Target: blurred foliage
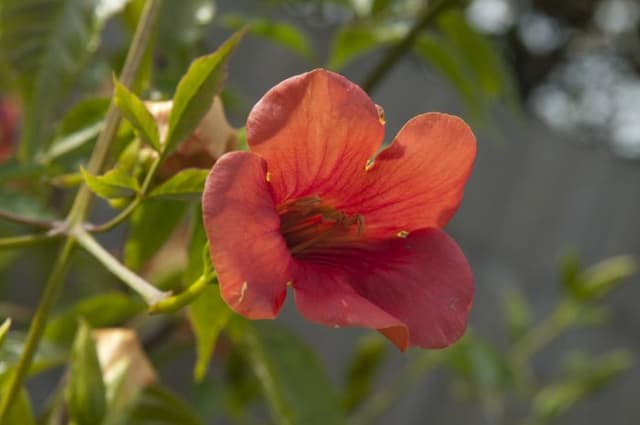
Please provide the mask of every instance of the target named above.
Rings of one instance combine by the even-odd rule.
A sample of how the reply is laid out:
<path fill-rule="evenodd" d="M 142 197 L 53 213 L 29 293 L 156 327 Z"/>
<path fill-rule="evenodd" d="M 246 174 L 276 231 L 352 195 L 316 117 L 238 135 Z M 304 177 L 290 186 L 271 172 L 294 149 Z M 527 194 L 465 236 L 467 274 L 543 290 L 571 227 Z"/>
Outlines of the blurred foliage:
<path fill-rule="evenodd" d="M 502 300 L 506 339 L 496 342 L 473 330 L 455 346 L 443 351 L 408 353 L 401 369 L 383 384 L 384 371 L 391 364 L 388 343 L 373 333 L 358 340 L 338 386 L 333 383 L 319 358 L 304 340 L 278 323 L 249 322 L 234 315 L 221 299 L 209 257 L 198 203 L 208 168 L 189 168 L 161 180 L 157 169 L 200 124 L 216 94 L 228 99 L 242 99 L 241 87 L 224 88 L 228 59 L 245 38 L 277 45 L 308 65 L 341 70 L 352 67 L 373 73 L 409 39 L 404 57 L 441 75 L 459 93 L 470 119 L 492 129 L 492 109 L 503 103 L 518 109 L 523 76 L 514 72 L 501 40 L 483 34 L 465 18 L 465 2 L 455 0 L 438 2 L 374 0 L 296 1 L 288 0 L 262 2 L 247 14 L 237 10 L 219 15 L 213 0 L 165 1 L 133 84 L 127 87 L 111 74 L 121 68 L 147 1 L 139 0 L 0 0 L 0 83 L 3 98 L 19 99 L 21 115 L 20 139 L 13 157 L 0 167 L 0 243 L 0 291 L 2 295 L 0 335 L 0 384 L 5 390 L 27 342 L 24 326 L 38 307 L 28 293 L 12 299 L 22 286 L 16 264 L 27 264 L 34 269 L 45 268 L 61 253 L 55 244 L 42 245 L 40 254 L 30 247 L 11 245 L 14 236 L 34 234 L 38 243 L 64 234 L 74 190 L 84 184 L 103 202 L 100 211 L 83 224 L 82 232 L 108 232 L 101 255 L 84 246 L 97 260 L 72 270 L 73 285 L 62 291 L 63 301 L 48 319 L 27 375 L 58 370 L 58 376 L 47 381 L 45 406 L 31 406 L 29 394 L 20 384 L 7 424 L 166 424 L 197 425 L 222 417 L 234 424 L 373 424 L 405 393 L 435 370 L 447 370 L 452 397 L 474 403 L 495 423 L 545 424 L 560 421 L 572 407 L 606 387 L 632 364 L 631 354 L 620 347 L 598 354 L 579 347 L 567 354 L 565 364 L 551 376 L 541 374 L 536 365 L 537 356 L 561 336 L 576 329 L 604 325 L 611 314 L 604 297 L 637 268 L 629 256 L 612 257 L 584 269 L 572 253 L 563 258 L 559 273 L 564 292 L 551 312 L 539 318 L 525 295 L 512 287 Z M 131 395 L 131 360 L 106 365 L 91 330 L 118 326 L 134 330 L 141 337 L 143 350 L 158 370 L 160 381 L 146 384 Z M 107 122 L 111 98 L 122 115 L 105 169 L 92 173 L 88 158 Z M 170 360 L 187 352 L 194 359 L 192 374 L 196 396 L 191 399 L 167 386 L 174 368 Z M 149 308 L 162 316 L 149 316 L 136 285 L 149 279 L 172 294 Z M 165 134 L 143 102 L 152 96 L 174 100 Z M 102 265 L 134 290 L 124 289 L 116 279 L 101 281 Z M 75 280 L 92 282 L 98 293 L 79 291 Z M 235 33 L 221 45 L 212 30 Z M 315 32 L 324 24 L 327 45 L 321 47 Z M 240 148 L 246 148 L 246 129 L 239 128 Z M 96 224 L 106 214 L 112 214 L 109 220 Z M 544 2 L 534 2 L 536 7 L 550 7 Z"/>

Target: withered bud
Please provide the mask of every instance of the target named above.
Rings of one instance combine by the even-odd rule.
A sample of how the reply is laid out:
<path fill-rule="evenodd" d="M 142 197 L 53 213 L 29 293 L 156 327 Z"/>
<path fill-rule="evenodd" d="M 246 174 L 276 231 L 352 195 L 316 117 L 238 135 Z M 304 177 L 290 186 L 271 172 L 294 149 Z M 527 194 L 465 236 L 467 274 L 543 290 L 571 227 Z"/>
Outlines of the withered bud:
<path fill-rule="evenodd" d="M 160 178 L 167 178 L 186 168 L 210 168 L 221 155 L 235 148 L 237 143 L 236 131 L 227 121 L 220 97 L 215 97 L 211 106 L 189 138 L 181 142 L 174 151 L 164 161 L 159 171 Z M 159 129 L 161 140 L 165 140 L 168 128 L 169 116 L 173 105 L 173 101 L 149 101 L 144 103 L 156 121 Z"/>
<path fill-rule="evenodd" d="M 127 399 L 135 397 L 140 390 L 158 381 L 156 372 L 144 352 L 137 335 L 134 331 L 123 328 L 106 328 L 92 331 L 96 344 L 96 349 L 101 368 L 104 382 L 109 386 L 120 379 L 125 379 L 121 384 Z"/>

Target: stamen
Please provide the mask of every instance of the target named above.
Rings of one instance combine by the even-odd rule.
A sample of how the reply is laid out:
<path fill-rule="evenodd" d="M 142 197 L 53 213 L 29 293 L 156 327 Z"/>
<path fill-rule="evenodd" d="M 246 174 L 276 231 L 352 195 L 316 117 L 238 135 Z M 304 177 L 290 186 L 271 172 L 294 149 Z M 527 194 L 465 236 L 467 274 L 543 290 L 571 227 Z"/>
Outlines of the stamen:
<path fill-rule="evenodd" d="M 269 171 L 267 171 L 266 174 L 265 178 L 267 182 L 271 182 L 272 177 L 272 173 Z"/>
<path fill-rule="evenodd" d="M 405 230 L 400 230 L 396 235 L 397 237 L 402 238 L 407 238 L 409 234 L 409 232 Z"/>
<path fill-rule="evenodd" d="M 373 167 L 375 163 L 374 160 L 368 159 L 365 165 L 365 171 L 369 171 Z"/>

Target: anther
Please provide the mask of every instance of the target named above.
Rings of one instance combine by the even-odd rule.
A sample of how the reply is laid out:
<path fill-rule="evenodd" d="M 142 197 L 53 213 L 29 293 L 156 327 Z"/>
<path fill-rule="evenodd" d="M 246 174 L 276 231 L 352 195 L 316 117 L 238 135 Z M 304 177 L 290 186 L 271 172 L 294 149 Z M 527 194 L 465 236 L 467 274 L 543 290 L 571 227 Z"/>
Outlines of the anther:
<path fill-rule="evenodd" d="M 409 232 L 404 230 L 397 232 L 396 236 L 400 238 L 407 238 L 409 234 Z"/>
<path fill-rule="evenodd" d="M 271 182 L 272 177 L 272 173 L 269 171 L 267 171 L 266 174 L 265 178 L 267 182 Z"/>
<path fill-rule="evenodd" d="M 375 104 L 377 110 L 379 122 L 383 125 L 387 124 L 386 123 L 385 116 L 383 108 L 379 105 Z"/>
<path fill-rule="evenodd" d="M 369 171 L 374 165 L 375 164 L 374 160 L 368 159 L 365 165 L 365 171 Z"/>

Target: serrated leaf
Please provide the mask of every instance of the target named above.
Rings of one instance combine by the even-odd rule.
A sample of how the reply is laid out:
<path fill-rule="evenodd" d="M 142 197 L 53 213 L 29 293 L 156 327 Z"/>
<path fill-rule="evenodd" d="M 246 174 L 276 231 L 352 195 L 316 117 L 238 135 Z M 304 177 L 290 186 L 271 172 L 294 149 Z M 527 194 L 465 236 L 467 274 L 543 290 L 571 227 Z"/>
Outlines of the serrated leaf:
<path fill-rule="evenodd" d="M 138 207 L 132 215 L 129 235 L 124 248 L 124 261 L 126 266 L 138 271 L 159 249 L 168 239 L 181 220 L 188 204 L 179 202 L 156 199 L 147 201 Z"/>
<path fill-rule="evenodd" d="M 198 169 L 185 169 L 176 174 L 151 191 L 147 198 L 158 198 L 184 200 L 199 199 L 203 191 L 205 182 L 210 170 Z"/>
<path fill-rule="evenodd" d="M 106 293 L 83 299 L 69 309 L 53 317 L 48 323 L 44 333 L 44 338 L 48 341 L 65 345 L 70 342 L 77 329 L 78 319 L 82 318 L 91 326 L 96 328 L 117 326 L 144 310 L 145 306 L 138 298 L 131 297 L 119 292 Z"/>
<path fill-rule="evenodd" d="M 106 410 L 106 390 L 102 376 L 102 372 L 97 355 L 95 344 L 90 328 L 85 322 L 81 322 L 75 338 L 71 354 L 69 378 L 65 390 L 65 398 L 71 418 L 77 425 L 92 425 L 99 424 L 105 416 Z"/>
<path fill-rule="evenodd" d="M 73 79 L 90 54 L 96 49 L 100 30 L 104 20 L 99 19 L 95 13 L 97 2 L 93 0 L 4 0 L 0 9 L 0 47 L 4 61 L 8 62 L 18 75 L 24 104 L 24 122 L 19 154 L 22 159 L 27 159 L 33 152 L 37 146 L 47 142 L 50 137 L 56 110 L 66 97 Z"/>
<path fill-rule="evenodd" d="M 80 169 L 84 180 L 92 192 L 101 197 L 107 199 L 117 199 L 129 197 L 135 195 L 140 190 L 138 182 L 136 179 L 121 169 L 117 167 L 100 176 L 95 176 L 90 174 L 83 168 Z"/>
<path fill-rule="evenodd" d="M 135 406 L 127 424 L 134 425 L 202 425 L 201 420 L 192 413 L 192 408 L 170 391 L 162 386 L 154 385 L 144 390 Z"/>
<path fill-rule="evenodd" d="M 153 117 L 144 104 L 136 95 L 116 80 L 114 83 L 114 101 L 120 110 L 122 114 L 132 125 L 141 139 L 150 145 L 159 153 L 162 149 L 158 128 Z"/>
<path fill-rule="evenodd" d="M 197 382 L 202 381 L 206 375 L 210 361 L 212 355 L 219 335 L 226 325 L 231 315 L 231 311 L 222 299 L 220 295 L 220 288 L 216 285 L 210 285 L 198 298 L 189 305 L 188 310 L 188 316 L 195 335 L 197 360 L 194 369 L 194 377 Z"/>
<path fill-rule="evenodd" d="M 238 31 L 226 41 L 213 53 L 194 60 L 189 68 L 178 84 L 173 101 L 173 106 L 169 120 L 169 127 L 164 149 L 164 153 L 170 153 L 182 141 L 190 135 L 210 107 L 216 94 L 221 90 L 226 71 L 225 69 L 228 58 L 244 35 L 244 31 Z"/>
<path fill-rule="evenodd" d="M 342 26 L 334 35 L 331 44 L 331 49 L 330 58 L 328 62 L 328 67 L 334 70 L 338 70 L 355 58 L 375 48 L 381 47 L 399 40 L 407 33 L 407 27 L 402 25 L 393 25 L 368 22 L 346 26 Z"/>
<path fill-rule="evenodd" d="M 246 25 L 249 29 L 249 33 L 265 39 L 283 47 L 307 59 L 311 59 L 314 54 L 309 39 L 301 30 L 290 24 L 266 19 L 248 19 L 245 17 L 237 15 L 226 15 L 222 20 L 224 25 L 228 28 L 238 30 Z"/>
<path fill-rule="evenodd" d="M 259 380 L 270 407 L 274 421 L 279 425 L 336 425 L 345 423 L 344 415 L 334 389 L 319 360 L 311 349 L 293 333 L 275 323 L 242 321 L 241 331 L 233 334 L 245 346 L 245 351 Z"/>

